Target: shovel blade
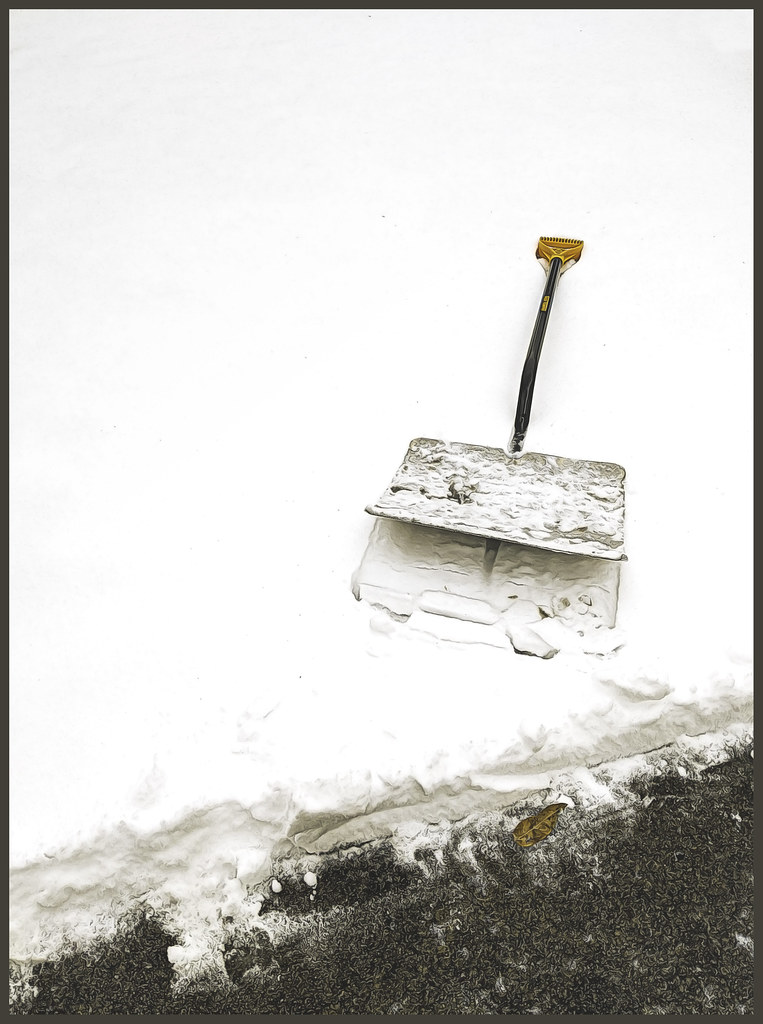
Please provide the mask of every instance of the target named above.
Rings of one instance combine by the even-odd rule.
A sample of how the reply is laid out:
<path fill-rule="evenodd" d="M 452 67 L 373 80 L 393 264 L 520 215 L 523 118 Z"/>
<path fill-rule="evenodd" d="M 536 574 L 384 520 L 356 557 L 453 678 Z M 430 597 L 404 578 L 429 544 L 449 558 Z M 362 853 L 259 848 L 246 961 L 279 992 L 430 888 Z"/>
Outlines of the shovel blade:
<path fill-rule="evenodd" d="M 385 492 L 365 510 L 376 516 L 497 541 L 504 541 L 566 554 L 585 555 L 617 561 L 624 560 L 624 470 L 620 465 L 534 453 L 511 456 L 501 449 L 425 438 L 412 439 L 405 457 Z"/>

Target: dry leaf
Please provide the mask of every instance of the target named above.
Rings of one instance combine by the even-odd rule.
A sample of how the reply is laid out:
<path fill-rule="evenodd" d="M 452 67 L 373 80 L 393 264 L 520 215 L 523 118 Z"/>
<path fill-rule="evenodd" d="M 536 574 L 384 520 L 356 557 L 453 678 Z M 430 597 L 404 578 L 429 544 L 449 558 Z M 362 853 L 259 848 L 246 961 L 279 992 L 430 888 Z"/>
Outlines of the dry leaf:
<path fill-rule="evenodd" d="M 568 806 L 564 803 L 556 803 L 546 807 L 536 814 L 519 822 L 512 833 L 517 844 L 523 847 L 529 847 L 548 837 L 554 829 L 559 813 Z"/>

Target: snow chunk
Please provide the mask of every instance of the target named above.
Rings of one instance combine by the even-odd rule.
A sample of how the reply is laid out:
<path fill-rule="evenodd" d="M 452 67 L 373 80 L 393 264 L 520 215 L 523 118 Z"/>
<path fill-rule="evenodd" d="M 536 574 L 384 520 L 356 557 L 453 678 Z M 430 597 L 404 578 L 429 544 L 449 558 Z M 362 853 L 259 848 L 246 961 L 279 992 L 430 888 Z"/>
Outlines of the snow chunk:
<path fill-rule="evenodd" d="M 670 694 L 673 689 L 667 679 L 662 678 L 657 671 L 641 668 L 634 671 L 622 672 L 622 665 L 619 672 L 604 670 L 595 673 L 594 677 L 600 685 L 612 691 L 618 696 L 634 702 L 662 700 Z"/>
<path fill-rule="evenodd" d="M 427 590 L 422 593 L 418 601 L 419 608 L 423 611 L 431 613 L 489 625 L 497 621 L 500 614 L 486 601 L 451 593 L 433 590 Z"/>
<path fill-rule="evenodd" d="M 520 654 L 533 655 L 545 660 L 552 658 L 559 653 L 559 647 L 554 646 L 541 636 L 535 627 L 525 625 L 507 626 L 507 634 L 515 651 Z"/>
<path fill-rule="evenodd" d="M 269 851 L 261 847 L 252 847 L 239 851 L 237 858 L 237 876 L 240 882 L 245 885 L 255 885 L 261 881 L 267 876 L 270 865 L 270 856 Z"/>

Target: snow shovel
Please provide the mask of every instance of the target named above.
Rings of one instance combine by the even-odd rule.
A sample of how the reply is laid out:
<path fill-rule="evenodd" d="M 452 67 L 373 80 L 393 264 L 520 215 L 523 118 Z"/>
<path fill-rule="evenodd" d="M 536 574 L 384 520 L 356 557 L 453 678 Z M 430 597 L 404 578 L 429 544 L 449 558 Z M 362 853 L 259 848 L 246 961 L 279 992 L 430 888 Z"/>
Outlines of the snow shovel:
<path fill-rule="evenodd" d="M 615 561 L 626 560 L 623 543 L 625 470 L 619 465 L 536 453 L 521 453 L 529 423 L 536 373 L 554 297 L 561 275 L 581 259 L 583 241 L 543 236 L 539 240 L 535 255 L 546 269 L 546 281 L 522 373 L 513 431 L 507 450 L 421 437 L 411 440 L 406 456 L 383 495 L 365 510 L 375 516 L 485 539 L 485 563 L 494 562 L 501 541 L 564 554 L 583 555 Z"/>

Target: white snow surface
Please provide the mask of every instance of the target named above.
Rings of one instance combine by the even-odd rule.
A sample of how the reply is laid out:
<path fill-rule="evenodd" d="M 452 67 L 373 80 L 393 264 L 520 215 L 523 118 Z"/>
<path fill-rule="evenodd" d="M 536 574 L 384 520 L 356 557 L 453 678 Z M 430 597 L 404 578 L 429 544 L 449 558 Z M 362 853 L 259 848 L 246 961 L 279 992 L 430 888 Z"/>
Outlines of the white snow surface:
<path fill-rule="evenodd" d="M 321 849 L 538 795 L 563 792 L 588 769 L 678 741 L 716 747 L 752 727 L 751 10 L 23 10 L 11 11 L 11 898 L 11 956 L 21 960 L 48 954 L 63 934 L 91 934 L 131 899 L 172 907 L 189 940 L 171 953 L 176 970 L 202 956 L 193 942 L 224 913 L 257 912 L 276 851 Z M 383 491 L 414 436 L 504 447 L 544 275 L 533 254 L 541 233 L 585 239 L 583 258 L 560 282 L 539 368 L 526 450 L 618 463 L 626 467 L 625 546 L 617 627 L 624 641 L 612 654 L 562 653 L 547 661 L 484 645 L 415 636 L 351 597 L 351 580 L 374 524 L 363 508 Z"/>

